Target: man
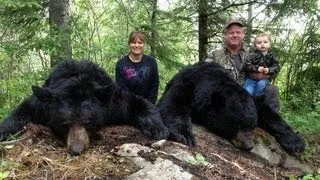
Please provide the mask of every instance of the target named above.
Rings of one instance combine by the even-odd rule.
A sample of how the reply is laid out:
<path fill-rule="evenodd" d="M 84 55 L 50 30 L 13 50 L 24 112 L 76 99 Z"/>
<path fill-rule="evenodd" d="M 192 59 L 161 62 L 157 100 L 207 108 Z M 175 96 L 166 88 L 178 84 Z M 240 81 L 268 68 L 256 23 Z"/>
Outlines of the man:
<path fill-rule="evenodd" d="M 209 62 L 216 62 L 218 63 L 228 70 L 229 70 L 232 75 L 237 81 L 241 85 L 243 85 L 244 78 L 245 74 L 243 70 L 242 70 L 245 63 L 245 59 L 249 56 L 249 49 L 245 46 L 243 41 L 245 36 L 245 32 L 244 30 L 243 23 L 240 19 L 236 18 L 230 18 L 227 23 L 224 32 L 224 43 L 221 48 L 212 50 L 204 61 Z M 267 85 L 264 96 L 259 97 L 255 98 L 259 101 L 265 101 L 261 104 L 267 104 L 273 111 L 278 112 L 279 110 L 279 92 L 277 87 L 273 85 Z M 268 78 L 271 76 L 263 73 L 256 72 L 251 74 L 251 78 L 258 80 Z"/>
<path fill-rule="evenodd" d="M 265 94 L 261 96 L 256 96 L 255 100 L 259 115 L 258 126 L 264 129 L 271 134 L 288 153 L 296 153 L 303 152 L 305 148 L 305 143 L 303 139 L 296 133 L 292 129 L 281 117 L 279 113 L 279 96 L 278 89 L 276 86 L 269 84 L 265 90 Z M 245 63 L 245 59 L 249 56 L 249 50 L 244 45 L 243 41 L 245 34 L 243 24 L 241 20 L 237 19 L 230 19 L 227 23 L 226 27 L 224 31 L 224 43 L 222 47 L 218 49 L 211 51 L 208 56 L 205 60 L 207 62 L 215 62 L 219 64 L 229 71 L 236 81 L 241 85 L 243 84 L 245 72 L 242 70 Z M 251 78 L 259 80 L 264 78 L 268 78 L 271 76 L 259 72 L 255 72 L 250 74 Z"/>

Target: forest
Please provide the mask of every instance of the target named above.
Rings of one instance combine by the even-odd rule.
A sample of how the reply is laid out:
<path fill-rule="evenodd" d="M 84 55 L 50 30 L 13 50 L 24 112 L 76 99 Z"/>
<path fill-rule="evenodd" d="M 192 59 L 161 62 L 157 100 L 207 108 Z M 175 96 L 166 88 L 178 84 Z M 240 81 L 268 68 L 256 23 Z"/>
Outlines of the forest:
<path fill-rule="evenodd" d="M 53 66 L 64 59 L 88 59 L 100 65 L 114 78 L 116 61 L 128 53 L 128 37 L 131 32 L 138 30 L 144 32 L 146 39 L 146 48 L 145 53 L 154 56 L 157 60 L 160 77 L 160 84 L 159 97 L 163 91 L 167 82 L 183 67 L 204 59 L 211 49 L 216 48 L 221 45 L 224 26 L 229 17 L 241 17 L 245 23 L 246 36 L 245 40 L 247 45 L 252 45 L 252 39 L 258 32 L 265 31 L 271 34 L 272 40 L 272 48 L 279 60 L 281 67 L 280 73 L 272 83 L 280 88 L 281 112 L 285 120 L 296 129 L 307 140 L 307 148 L 301 159 L 318 161 L 316 155 L 320 150 L 320 130 L 320 32 L 320 2 L 316 0 L 174 0 L 16 0 L 0 0 L 0 121 L 6 117 L 16 106 L 32 93 L 30 85 L 41 85 Z"/>

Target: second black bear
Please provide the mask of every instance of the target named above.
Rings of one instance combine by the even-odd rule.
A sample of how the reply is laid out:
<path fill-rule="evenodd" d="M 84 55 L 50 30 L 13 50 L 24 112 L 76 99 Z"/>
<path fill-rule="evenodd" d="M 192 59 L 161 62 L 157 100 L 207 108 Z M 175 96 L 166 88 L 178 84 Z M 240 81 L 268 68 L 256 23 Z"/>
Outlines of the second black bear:
<path fill-rule="evenodd" d="M 20 104 L 0 125 L 0 140 L 6 140 L 10 135 L 21 131 L 28 122 L 39 124 L 50 127 L 55 135 L 66 140 L 68 151 L 76 155 L 83 153 L 89 147 L 89 137 L 93 134 L 100 128 L 110 124 L 123 123 L 137 126 L 143 133 L 153 138 L 158 139 L 167 138 L 168 132 L 167 128 L 163 125 L 160 114 L 155 106 L 143 98 L 136 96 L 129 92 L 121 90 L 112 80 L 103 69 L 91 62 L 83 60 L 82 61 L 70 60 L 58 64 L 46 80 L 43 87 L 32 86 L 33 95 Z"/>
<path fill-rule="evenodd" d="M 215 63 L 200 62 L 183 69 L 173 77 L 173 78 L 167 85 L 164 93 L 158 104 L 162 118 L 170 133 L 169 138 L 183 143 L 189 145 L 195 145 L 195 139 L 192 130 L 192 123 L 196 123 L 204 126 L 214 133 L 231 141 L 236 146 L 243 149 L 249 150 L 253 148 L 253 143 L 251 135 L 253 129 L 258 126 L 263 128 L 277 139 L 281 146 L 289 153 L 304 151 L 304 142 L 288 125 L 281 117 L 278 113 L 274 112 L 266 105 L 259 106 L 257 111 L 255 102 L 245 90 L 232 78 L 227 70 Z"/>

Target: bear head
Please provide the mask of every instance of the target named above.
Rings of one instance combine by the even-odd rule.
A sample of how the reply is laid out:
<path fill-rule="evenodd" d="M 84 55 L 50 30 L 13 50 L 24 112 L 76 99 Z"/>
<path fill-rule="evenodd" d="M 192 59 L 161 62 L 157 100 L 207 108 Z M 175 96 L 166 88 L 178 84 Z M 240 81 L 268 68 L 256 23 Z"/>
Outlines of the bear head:
<path fill-rule="evenodd" d="M 107 103 L 105 102 L 111 99 L 112 86 L 105 86 L 101 87 L 96 84 L 86 84 L 74 78 L 61 80 L 49 87 L 43 87 L 33 86 L 32 89 L 36 99 L 39 112 L 36 114 L 42 114 L 43 118 L 41 121 L 46 121 L 45 124 L 50 127 L 55 135 L 66 140 L 67 142 L 67 150 L 73 154 L 78 155 L 84 152 L 89 146 L 89 134 L 97 132 L 98 128 L 102 126 L 105 122 Z"/>

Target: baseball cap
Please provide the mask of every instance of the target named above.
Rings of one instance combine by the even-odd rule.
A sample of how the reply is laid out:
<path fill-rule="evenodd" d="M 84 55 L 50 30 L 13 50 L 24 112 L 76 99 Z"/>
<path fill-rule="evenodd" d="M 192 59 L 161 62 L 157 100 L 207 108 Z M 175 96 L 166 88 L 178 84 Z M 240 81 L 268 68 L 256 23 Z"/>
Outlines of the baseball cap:
<path fill-rule="evenodd" d="M 225 29 L 227 29 L 230 25 L 235 24 L 240 24 L 238 25 L 243 26 L 243 20 L 242 22 L 241 18 L 233 17 L 229 19 L 226 24 Z"/>

